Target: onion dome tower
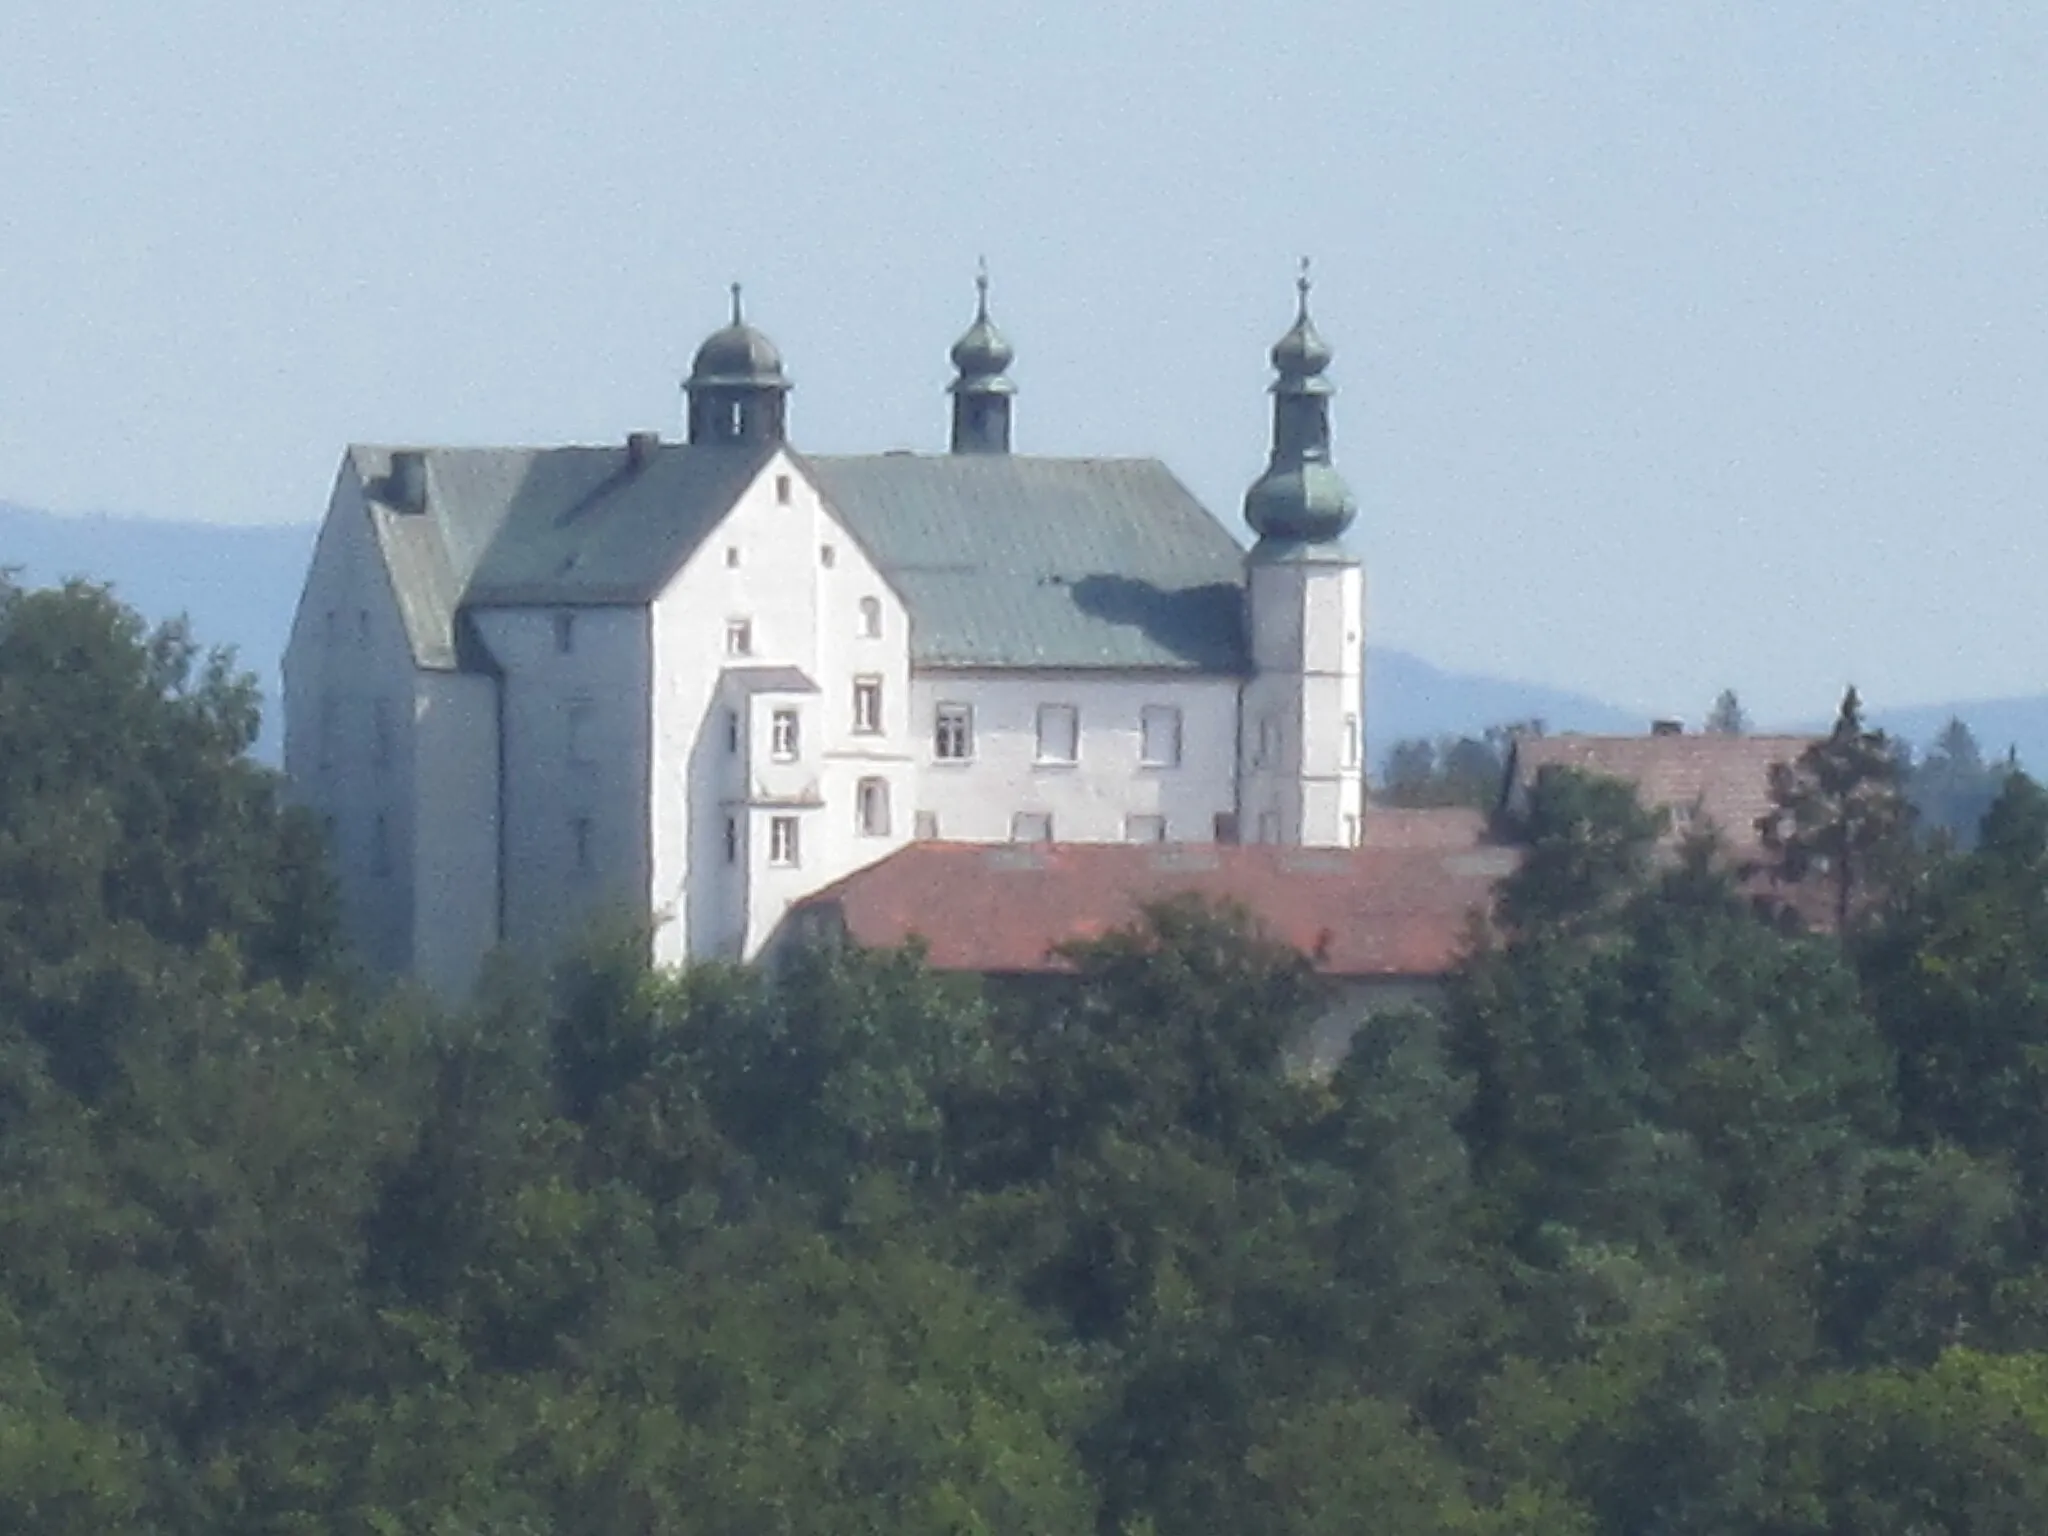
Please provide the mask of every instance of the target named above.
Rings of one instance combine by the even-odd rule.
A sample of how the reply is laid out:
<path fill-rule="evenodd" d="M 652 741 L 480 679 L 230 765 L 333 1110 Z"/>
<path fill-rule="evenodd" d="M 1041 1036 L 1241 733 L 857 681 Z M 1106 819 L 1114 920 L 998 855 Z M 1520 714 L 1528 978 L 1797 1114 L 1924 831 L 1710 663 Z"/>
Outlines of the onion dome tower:
<path fill-rule="evenodd" d="M 1295 323 L 1271 349 L 1270 358 L 1277 377 L 1271 387 L 1274 405 L 1271 455 L 1266 469 L 1247 491 L 1244 504 L 1245 520 L 1259 537 L 1260 546 L 1332 545 L 1352 523 L 1357 510 L 1348 487 L 1332 465 L 1329 404 L 1335 388 L 1325 376 L 1334 353 L 1315 328 L 1307 307 L 1311 283 L 1305 258 L 1297 281 L 1298 305 Z"/>
<path fill-rule="evenodd" d="M 780 354 L 770 339 L 743 319 L 740 284 L 731 286 L 731 319 L 727 325 L 711 334 L 699 347 L 684 387 L 687 398 L 687 439 L 691 445 L 721 445 L 786 442 L 786 401 L 791 385 L 784 373 Z"/>
<path fill-rule="evenodd" d="M 958 375 L 948 388 L 953 398 L 951 448 L 953 454 L 1008 454 L 1011 450 L 1011 413 L 1015 386 L 1005 373 L 1014 356 L 1014 350 L 991 321 L 988 306 L 989 281 L 985 262 L 976 276 L 978 300 L 976 318 L 949 353 Z"/>
<path fill-rule="evenodd" d="M 1340 541 L 1357 511 L 1350 492 L 1331 463 L 1329 405 L 1334 389 L 1325 376 L 1333 354 L 1308 315 L 1309 276 L 1305 259 L 1299 280 L 1297 319 L 1269 354 L 1275 371 L 1272 449 L 1268 466 L 1247 492 L 1243 511 L 1258 540 L 1246 557 L 1245 614 L 1253 671 L 1242 693 L 1239 827 L 1260 842 L 1326 847 L 1356 846 L 1363 833 L 1363 666 L 1365 614 L 1362 566 Z"/>

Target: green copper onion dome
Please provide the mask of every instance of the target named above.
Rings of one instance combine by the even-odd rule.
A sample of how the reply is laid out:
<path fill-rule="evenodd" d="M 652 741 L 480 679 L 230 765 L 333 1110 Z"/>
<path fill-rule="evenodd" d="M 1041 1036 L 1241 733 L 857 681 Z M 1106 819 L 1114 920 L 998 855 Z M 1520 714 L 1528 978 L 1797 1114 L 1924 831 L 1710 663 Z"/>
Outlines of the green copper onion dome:
<path fill-rule="evenodd" d="M 1347 485 L 1331 464 L 1331 437 L 1328 406 L 1335 387 L 1322 375 L 1333 359 L 1333 351 L 1318 333 L 1308 312 L 1310 281 L 1305 259 L 1297 284 L 1298 306 L 1295 323 L 1270 351 L 1277 377 L 1270 388 L 1274 398 L 1273 446 L 1267 469 L 1245 494 L 1244 516 L 1264 547 L 1325 544 L 1337 540 L 1356 517 L 1356 504 Z"/>
<path fill-rule="evenodd" d="M 780 353 L 766 335 L 743 320 L 739 283 L 732 286 L 732 318 L 728 324 L 707 337 L 695 354 L 688 382 L 689 386 L 717 386 L 787 388 Z"/>
<path fill-rule="evenodd" d="M 1012 387 L 1007 379 L 1001 377 L 1014 359 L 1014 349 L 991 321 L 988 305 L 989 281 L 985 267 L 977 276 L 978 303 L 976 316 L 970 327 L 951 348 L 949 356 L 960 377 L 952 388 L 981 387 L 1009 391 Z"/>

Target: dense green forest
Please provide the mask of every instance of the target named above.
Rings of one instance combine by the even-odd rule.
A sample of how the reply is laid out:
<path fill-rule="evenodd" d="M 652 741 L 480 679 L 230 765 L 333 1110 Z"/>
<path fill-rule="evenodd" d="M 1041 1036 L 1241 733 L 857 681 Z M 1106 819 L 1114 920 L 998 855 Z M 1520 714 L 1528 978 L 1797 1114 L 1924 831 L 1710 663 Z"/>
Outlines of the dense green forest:
<path fill-rule="evenodd" d="M 1893 759 L 1853 713 L 1782 785 L 1777 855 L 1850 919 L 1842 935 L 1813 934 L 1695 843 L 1675 862 L 1651 857 L 1657 822 L 1611 781 L 1547 777 L 1521 830 L 1530 851 L 1436 1012 L 1377 1016 L 1330 1081 L 1290 1077 L 1282 1048 L 1323 999 L 1312 969 L 1230 913 L 1176 904 L 1078 951 L 1060 992 L 990 996 L 903 953 L 809 953 L 782 970 L 649 971 L 626 930 L 541 973 L 508 962 L 464 1013 L 364 987 L 340 955 L 316 838 L 243 754 L 256 724 L 249 686 L 175 630 L 149 631 L 100 591 L 0 592 L 0 1532 L 666 1535 L 670 1533 L 1114 1533 L 1888 1536 L 2039 1531 L 2048 1517 L 2048 795 L 2010 775 L 1968 853 L 1913 834 Z"/>

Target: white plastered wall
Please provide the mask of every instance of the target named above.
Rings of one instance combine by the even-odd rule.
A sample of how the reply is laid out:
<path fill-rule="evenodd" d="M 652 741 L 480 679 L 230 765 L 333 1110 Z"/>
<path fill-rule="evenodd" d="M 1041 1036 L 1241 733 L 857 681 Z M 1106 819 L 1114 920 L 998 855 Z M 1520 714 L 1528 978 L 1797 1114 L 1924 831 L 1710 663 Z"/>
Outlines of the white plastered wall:
<path fill-rule="evenodd" d="M 912 681 L 920 786 L 918 808 L 934 817 L 939 838 L 961 841 L 1003 841 L 1011 837 L 1013 817 L 1020 813 L 1049 815 L 1056 841 L 1123 842 L 1128 816 L 1163 816 L 1169 841 L 1213 841 L 1218 813 L 1234 812 L 1238 678 L 1047 671 L 1036 672 L 920 671 Z M 1148 705 L 1176 708 L 1182 717 L 1179 766 L 1149 766 L 1141 761 L 1141 714 Z M 1071 706 L 1078 711 L 1078 750 L 1072 763 L 1042 761 L 1038 751 L 1039 709 L 1046 704 Z M 936 714 L 941 704 L 968 704 L 973 710 L 974 754 L 966 761 L 939 761 L 934 756 Z"/>
<path fill-rule="evenodd" d="M 476 631 L 500 671 L 498 704 L 503 782 L 500 795 L 503 941 L 523 953 L 546 956 L 573 942 L 601 918 L 643 916 L 648 864 L 645 815 L 649 767 L 647 699 L 649 668 L 647 611 L 637 605 L 471 609 Z"/>
<path fill-rule="evenodd" d="M 343 461 L 316 544 L 284 657 L 285 767 L 293 799 L 319 816 L 326 828 L 346 933 L 366 963 L 393 975 L 413 968 L 415 780 L 414 692 L 424 674 L 415 666 L 394 594 L 376 542 L 373 518 L 396 515 L 372 507 L 350 460 Z"/>
<path fill-rule="evenodd" d="M 418 977 L 446 997 L 461 998 L 472 988 L 482 961 L 498 939 L 498 700 L 496 680 L 487 675 L 425 670 L 415 675 L 414 770 L 418 805 L 430 809 L 416 817 L 413 856 L 413 970 Z"/>
<path fill-rule="evenodd" d="M 1247 561 L 1247 601 L 1255 674 L 1245 689 L 1241 755 L 1243 836 L 1250 842 L 1276 831 L 1272 840 L 1309 846 L 1340 846 L 1356 838 L 1363 809 L 1363 687 L 1364 589 L 1362 568 L 1353 561 L 1259 561 Z"/>
<path fill-rule="evenodd" d="M 793 901 L 903 845 L 911 829 L 917 765 L 911 751 L 907 616 L 900 600 L 789 454 L 776 453 L 658 596 L 650 608 L 652 754 L 647 808 L 650 844 L 648 901 L 658 921 L 654 953 L 658 962 L 755 953 Z M 855 786 L 869 776 L 886 781 L 892 814 L 887 835 L 862 835 L 855 824 Z M 737 685 L 733 672 L 782 667 L 799 670 L 816 691 L 766 693 Z M 792 763 L 774 762 L 768 736 L 776 707 L 799 711 L 800 756 Z M 882 685 L 881 731 L 854 731 L 853 683 L 867 676 Z M 798 822 L 798 859 L 788 866 L 770 863 L 770 823 L 778 815 Z M 740 619 L 749 627 L 750 655 L 728 655 L 727 626 Z M 862 633 L 862 599 L 879 604 L 880 634 Z M 741 751 L 728 750 L 726 711 L 741 713 Z M 726 862 L 726 817 L 738 820 L 737 859 Z"/>

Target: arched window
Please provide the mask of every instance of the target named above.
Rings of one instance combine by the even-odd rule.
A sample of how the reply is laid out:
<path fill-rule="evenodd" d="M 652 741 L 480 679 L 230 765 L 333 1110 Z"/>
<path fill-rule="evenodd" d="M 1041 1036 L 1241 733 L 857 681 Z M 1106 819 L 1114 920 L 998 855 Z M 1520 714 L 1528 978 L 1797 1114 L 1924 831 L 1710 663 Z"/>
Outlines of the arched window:
<path fill-rule="evenodd" d="M 879 638 L 882 634 L 882 605 L 878 598 L 871 596 L 861 598 L 859 605 L 859 635 L 864 638 Z"/>

